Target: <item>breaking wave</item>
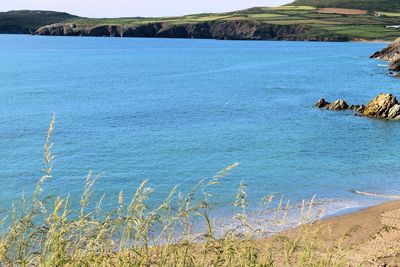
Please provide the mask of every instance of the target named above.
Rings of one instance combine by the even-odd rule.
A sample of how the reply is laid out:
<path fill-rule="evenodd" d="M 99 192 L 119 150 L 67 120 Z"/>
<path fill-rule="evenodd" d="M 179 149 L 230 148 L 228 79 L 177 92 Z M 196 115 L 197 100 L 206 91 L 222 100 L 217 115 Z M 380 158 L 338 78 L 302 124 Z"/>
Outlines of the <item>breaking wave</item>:
<path fill-rule="evenodd" d="M 393 195 L 379 194 L 368 192 L 359 191 L 355 190 L 349 190 L 353 193 L 360 195 L 376 197 L 390 198 L 395 199 L 400 199 L 400 195 Z"/>

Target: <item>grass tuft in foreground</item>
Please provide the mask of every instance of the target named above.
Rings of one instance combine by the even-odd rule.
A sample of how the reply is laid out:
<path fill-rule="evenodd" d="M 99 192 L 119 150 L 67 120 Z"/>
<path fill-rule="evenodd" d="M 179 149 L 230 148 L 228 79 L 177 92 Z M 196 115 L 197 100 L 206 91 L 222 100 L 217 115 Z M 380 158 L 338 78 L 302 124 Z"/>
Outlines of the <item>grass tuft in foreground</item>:
<path fill-rule="evenodd" d="M 20 204 L 13 206 L 10 217 L 1 221 L 5 230 L 0 236 L 0 266 L 7 266 L 347 266 L 346 250 L 342 249 L 339 242 L 333 246 L 326 246 L 319 238 L 320 229 L 316 223 L 310 224 L 315 218 L 313 201 L 302 203 L 298 224 L 302 226 L 295 231 L 278 233 L 275 238 L 261 239 L 266 236 L 270 236 L 273 231 L 260 227 L 250 221 L 248 214 L 246 185 L 242 182 L 234 202 L 237 213 L 234 218 L 235 225 L 222 232 L 216 231 L 216 226 L 210 215 L 211 211 L 208 189 L 221 183 L 221 179 L 239 164 L 233 164 L 210 179 L 203 180 L 185 195 L 178 192 L 178 187 L 173 188 L 167 198 L 157 207 L 150 208 L 146 203 L 154 191 L 147 186 L 147 181 L 143 181 L 138 187 L 131 198 L 127 198 L 122 191 L 119 195 L 115 211 L 102 211 L 102 198 L 94 203 L 91 197 L 97 177 L 90 172 L 87 177 L 84 191 L 80 200 L 80 210 L 70 209 L 70 197 L 49 197 L 44 194 L 43 185 L 47 180 L 52 178 L 53 160 L 51 136 L 54 130 L 55 118 L 53 115 L 44 148 L 44 164 L 43 173 L 31 198 L 23 197 Z M 283 226 L 289 209 L 289 202 L 285 203 L 282 198 L 275 207 L 273 203 L 273 195 L 263 198 L 269 225 Z"/>

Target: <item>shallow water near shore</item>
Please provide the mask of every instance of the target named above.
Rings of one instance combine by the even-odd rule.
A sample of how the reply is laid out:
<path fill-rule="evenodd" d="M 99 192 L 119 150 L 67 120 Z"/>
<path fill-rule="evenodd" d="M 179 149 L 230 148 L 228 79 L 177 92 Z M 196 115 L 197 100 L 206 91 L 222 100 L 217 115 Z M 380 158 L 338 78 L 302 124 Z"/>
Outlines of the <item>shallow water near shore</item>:
<path fill-rule="evenodd" d="M 400 143 L 398 139 L 400 123 L 356 117 L 350 112 L 329 112 L 313 108 L 313 103 L 322 96 L 329 100 L 344 98 L 349 104 L 364 104 L 381 92 L 392 93 L 399 96 L 400 81 L 387 75 L 386 63 L 368 58 L 370 54 L 386 46 L 382 43 L 333 43 L 164 39 L 74 38 L 0 35 L 0 209 L 5 209 L 20 198 L 22 192 L 31 192 L 41 174 L 43 145 L 51 115 L 56 112 L 57 118 L 53 152 L 56 156 L 54 177 L 45 188 L 50 193 L 71 194 L 74 206 L 78 204 L 87 172 L 91 170 L 102 175 L 96 187 L 96 197 L 105 194 L 104 209 L 117 208 L 119 191 L 123 189 L 127 197 L 132 195 L 137 185 L 144 179 L 149 179 L 149 184 L 156 192 L 149 201 L 150 206 L 159 203 L 177 183 L 181 191 L 187 191 L 203 178 L 211 177 L 220 170 L 235 162 L 241 163 L 214 188 L 212 200 L 220 216 L 230 216 L 232 203 L 241 180 L 246 183 L 251 207 L 255 208 L 259 199 L 270 193 L 282 194 L 294 203 L 314 197 L 326 208 L 326 215 L 346 209 L 371 205 L 392 199 L 353 194 L 351 190 L 387 195 L 400 194 L 399 163 Z"/>

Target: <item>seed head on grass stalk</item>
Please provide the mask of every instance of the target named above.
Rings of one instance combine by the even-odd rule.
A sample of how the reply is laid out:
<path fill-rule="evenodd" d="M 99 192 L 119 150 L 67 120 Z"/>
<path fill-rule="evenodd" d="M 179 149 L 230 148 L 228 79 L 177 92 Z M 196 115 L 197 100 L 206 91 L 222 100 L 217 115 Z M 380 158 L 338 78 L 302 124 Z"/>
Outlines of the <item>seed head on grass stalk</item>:
<path fill-rule="evenodd" d="M 43 160 L 44 166 L 42 170 L 43 175 L 39 180 L 37 184 L 34 196 L 35 197 L 42 192 L 42 186 L 46 180 L 51 178 L 53 176 L 51 176 L 53 168 L 53 161 L 55 156 L 51 153 L 51 150 L 54 145 L 54 144 L 51 139 L 54 131 L 54 127 L 56 120 L 56 116 L 57 115 L 53 114 L 49 128 L 47 134 L 46 140 L 44 146 L 44 153 Z"/>

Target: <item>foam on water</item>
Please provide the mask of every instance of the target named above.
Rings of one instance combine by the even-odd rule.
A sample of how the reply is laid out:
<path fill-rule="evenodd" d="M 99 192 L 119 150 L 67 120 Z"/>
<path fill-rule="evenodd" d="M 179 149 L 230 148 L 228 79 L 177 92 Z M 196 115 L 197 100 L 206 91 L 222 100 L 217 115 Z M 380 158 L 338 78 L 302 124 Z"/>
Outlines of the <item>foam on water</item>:
<path fill-rule="evenodd" d="M 400 195 L 392 195 L 380 194 L 368 192 L 364 192 L 355 190 L 351 190 L 352 193 L 353 191 L 353 193 L 365 196 L 377 197 L 391 199 L 400 199 Z"/>

